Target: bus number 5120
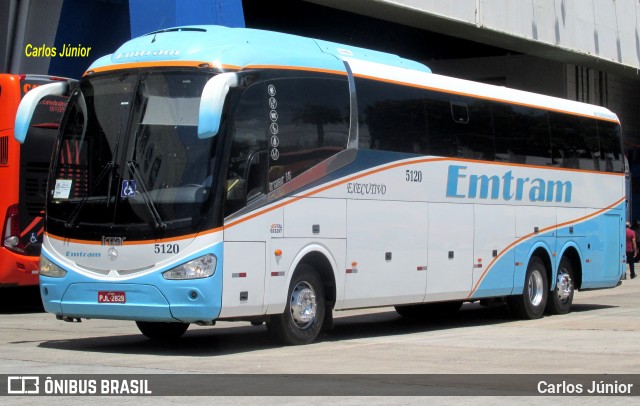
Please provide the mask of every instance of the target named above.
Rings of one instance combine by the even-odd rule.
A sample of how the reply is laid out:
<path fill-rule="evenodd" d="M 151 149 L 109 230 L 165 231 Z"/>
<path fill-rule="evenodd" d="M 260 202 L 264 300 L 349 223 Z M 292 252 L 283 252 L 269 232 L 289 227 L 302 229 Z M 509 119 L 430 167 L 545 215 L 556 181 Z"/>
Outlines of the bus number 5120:
<path fill-rule="evenodd" d="M 405 175 L 405 180 L 408 182 L 422 182 L 422 171 L 418 170 L 406 170 Z"/>
<path fill-rule="evenodd" d="M 155 244 L 154 249 L 154 253 L 159 254 L 175 254 L 179 253 L 179 245 L 177 244 Z"/>

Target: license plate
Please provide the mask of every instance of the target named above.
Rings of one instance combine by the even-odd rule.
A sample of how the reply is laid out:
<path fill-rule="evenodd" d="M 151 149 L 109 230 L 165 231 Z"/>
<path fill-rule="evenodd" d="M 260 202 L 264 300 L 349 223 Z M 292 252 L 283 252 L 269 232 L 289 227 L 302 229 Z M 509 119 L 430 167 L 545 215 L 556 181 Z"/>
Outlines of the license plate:
<path fill-rule="evenodd" d="M 98 291 L 98 303 L 126 303 L 126 295 L 124 291 Z"/>

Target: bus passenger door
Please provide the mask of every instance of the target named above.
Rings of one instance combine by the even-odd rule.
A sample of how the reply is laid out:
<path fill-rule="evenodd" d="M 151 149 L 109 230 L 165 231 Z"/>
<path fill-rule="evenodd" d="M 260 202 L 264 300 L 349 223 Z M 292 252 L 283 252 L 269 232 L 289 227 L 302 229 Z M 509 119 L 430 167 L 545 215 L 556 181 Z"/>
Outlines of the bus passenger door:
<path fill-rule="evenodd" d="M 423 302 L 426 283 L 428 224 L 427 204 L 419 202 L 380 201 L 368 200 L 349 200 L 347 204 L 347 246 L 345 292 L 344 307 L 360 307 Z"/>
<path fill-rule="evenodd" d="M 621 264 L 626 260 L 626 238 L 622 240 L 620 233 L 621 226 L 624 222 L 623 218 L 617 214 L 606 214 L 604 217 L 605 222 L 604 241 L 604 267 L 602 276 L 603 286 L 609 286 L 611 281 L 617 282 Z M 625 263 L 623 266 L 626 267 Z"/>
<path fill-rule="evenodd" d="M 615 286 L 619 278 L 621 265 L 626 268 L 625 240 L 624 234 L 621 233 L 621 228 L 624 224 L 624 220 L 621 215 L 613 212 L 604 215 L 598 218 L 594 221 L 587 235 L 587 239 L 590 248 L 587 252 L 591 260 L 588 266 L 590 271 L 583 272 L 582 289 L 586 289 Z M 588 215 L 596 210 L 587 210 Z"/>
<path fill-rule="evenodd" d="M 473 204 L 430 203 L 429 208 L 429 261 L 427 274 L 426 301 L 442 301 L 466 298 L 471 290 L 473 274 L 473 257 L 474 221 Z"/>
<path fill-rule="evenodd" d="M 260 215 L 245 214 L 244 216 L 228 217 L 224 230 L 223 293 L 221 317 L 251 316 L 264 314 L 266 309 L 265 292 L 268 288 L 270 261 L 266 254 L 271 250 L 272 237 L 282 237 L 277 232 L 282 223 L 282 209 L 279 210 L 269 210 Z M 260 201 L 266 197 L 267 156 L 266 150 L 254 151 L 236 148 L 233 155 L 234 163 L 228 172 L 226 206 L 227 213 L 232 214 L 238 210 L 247 210 L 254 205 L 261 208 Z"/>

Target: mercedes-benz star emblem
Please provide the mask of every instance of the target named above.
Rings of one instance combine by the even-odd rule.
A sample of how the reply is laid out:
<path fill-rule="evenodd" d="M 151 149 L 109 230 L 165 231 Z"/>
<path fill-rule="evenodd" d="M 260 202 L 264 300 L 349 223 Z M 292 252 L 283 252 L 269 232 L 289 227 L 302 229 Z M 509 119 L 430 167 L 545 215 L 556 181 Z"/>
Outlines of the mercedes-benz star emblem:
<path fill-rule="evenodd" d="M 115 261 L 118 257 L 118 252 L 116 248 L 112 247 L 108 249 L 108 258 L 113 261 Z"/>

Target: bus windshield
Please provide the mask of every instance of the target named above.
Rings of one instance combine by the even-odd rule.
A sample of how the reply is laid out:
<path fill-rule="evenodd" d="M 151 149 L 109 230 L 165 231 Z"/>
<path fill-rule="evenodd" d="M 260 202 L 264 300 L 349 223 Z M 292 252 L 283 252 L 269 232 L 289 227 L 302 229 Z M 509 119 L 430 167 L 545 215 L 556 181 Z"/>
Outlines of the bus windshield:
<path fill-rule="evenodd" d="M 213 184 L 217 137 L 202 139 L 197 138 L 198 105 L 202 89 L 213 73 L 190 70 L 173 71 L 161 70 L 136 70 L 85 76 L 72 94 L 62 125 L 50 177 L 47 207 L 49 220 L 47 231 L 57 235 L 93 240 L 108 235 L 126 235 L 137 240 L 167 237 L 197 232 L 210 226 Z M 91 231 L 87 231 L 83 224 L 92 224 Z"/>

